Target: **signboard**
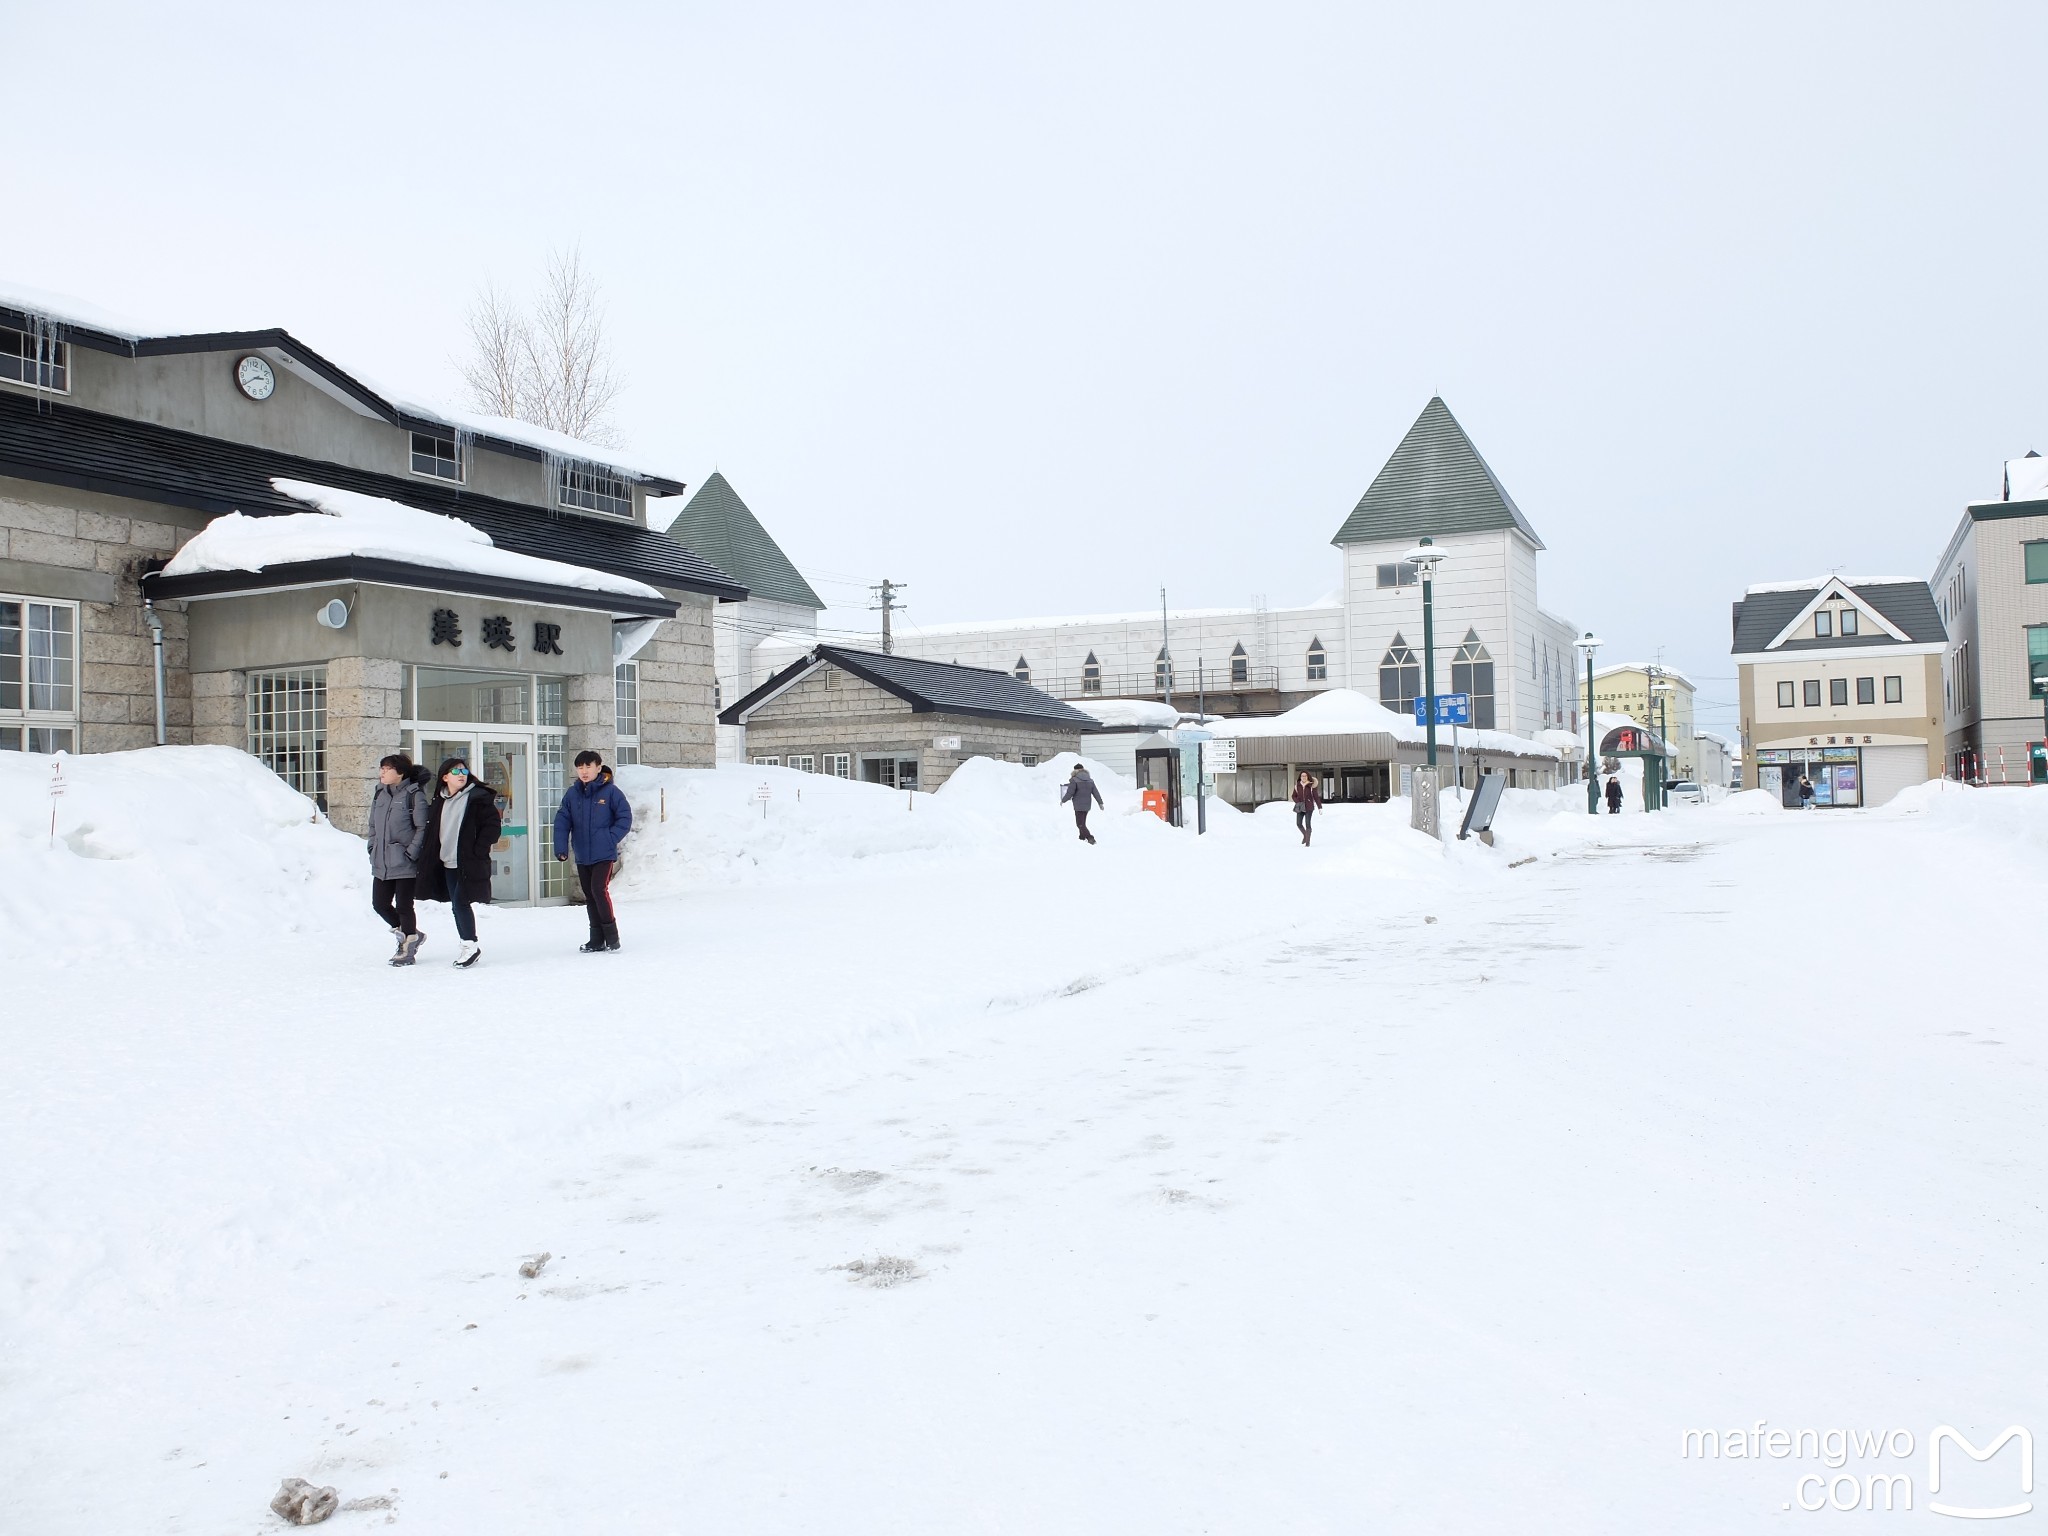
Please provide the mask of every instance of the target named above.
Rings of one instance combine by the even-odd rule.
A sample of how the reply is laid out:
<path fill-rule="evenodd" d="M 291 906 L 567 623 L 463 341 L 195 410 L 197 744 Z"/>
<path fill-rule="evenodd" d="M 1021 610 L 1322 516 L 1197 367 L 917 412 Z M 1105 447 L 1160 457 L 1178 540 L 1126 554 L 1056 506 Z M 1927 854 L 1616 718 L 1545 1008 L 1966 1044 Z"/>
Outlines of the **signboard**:
<path fill-rule="evenodd" d="M 1436 723 L 1440 725 L 1470 725 L 1470 695 L 1466 693 L 1451 693 L 1436 696 Z M 1427 723 L 1425 713 L 1427 698 L 1419 695 L 1413 702 L 1415 724 L 1422 725 Z"/>
<path fill-rule="evenodd" d="M 1474 832 L 1480 833 L 1483 839 L 1490 830 L 1506 781 L 1504 775 L 1494 772 L 1481 774 L 1475 792 L 1468 801 L 1458 837 L 1462 841 Z"/>
<path fill-rule="evenodd" d="M 1230 773 L 1238 772 L 1237 755 L 1237 741 L 1233 738 L 1214 738 L 1203 743 L 1205 774 Z"/>
<path fill-rule="evenodd" d="M 936 750 L 957 752 L 962 749 L 962 738 L 958 736 L 940 736 L 934 738 L 934 746 Z"/>

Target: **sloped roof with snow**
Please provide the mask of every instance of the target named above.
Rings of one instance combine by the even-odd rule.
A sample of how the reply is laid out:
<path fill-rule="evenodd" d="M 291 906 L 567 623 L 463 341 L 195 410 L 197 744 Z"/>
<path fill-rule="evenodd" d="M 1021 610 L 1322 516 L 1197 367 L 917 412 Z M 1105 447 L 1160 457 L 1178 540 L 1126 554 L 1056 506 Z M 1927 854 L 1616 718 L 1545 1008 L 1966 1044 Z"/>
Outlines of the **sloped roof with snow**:
<path fill-rule="evenodd" d="M 819 664 L 831 664 L 909 703 L 916 713 L 939 713 L 989 718 L 1073 730 L 1097 728 L 1097 720 L 1006 672 L 821 644 L 808 656 L 772 678 L 720 714 L 721 724 L 738 725 Z"/>
<path fill-rule="evenodd" d="M 1839 583 L 1900 629 L 1911 643 L 1941 642 L 1948 636 L 1929 586 L 1923 579 L 1865 582 L 1841 578 L 1823 578 L 1802 584 L 1765 584 L 1749 588 L 1744 598 L 1733 606 L 1733 655 L 1762 653 L 1831 580 Z M 1781 652 L 1844 649 L 1901 643 L 1885 632 L 1875 632 L 1847 637 L 1789 639 L 1777 648 Z"/>
<path fill-rule="evenodd" d="M 1440 397 L 1432 397 L 1331 542 L 1340 545 L 1514 528 L 1540 549 L 1544 544 Z"/>

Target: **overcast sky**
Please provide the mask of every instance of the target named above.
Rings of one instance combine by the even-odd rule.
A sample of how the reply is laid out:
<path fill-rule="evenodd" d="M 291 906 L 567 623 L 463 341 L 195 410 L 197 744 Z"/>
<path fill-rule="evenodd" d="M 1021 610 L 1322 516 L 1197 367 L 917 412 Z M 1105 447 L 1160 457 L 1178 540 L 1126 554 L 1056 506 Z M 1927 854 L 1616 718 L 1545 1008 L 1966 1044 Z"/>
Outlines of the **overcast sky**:
<path fill-rule="evenodd" d="M 2041 313 L 2044 5 L 1117 5 L 346 6 L 35 6 L 12 0 L 2 276 L 142 315 L 219 328 L 279 325 L 371 376 L 457 400 L 463 314 L 479 285 L 529 286 L 552 247 L 577 243 L 602 281 L 626 389 L 618 426 L 641 457 L 694 485 L 719 466 L 830 600 L 857 608 L 868 581 L 907 581 L 914 622 L 1147 608 L 1164 582 L 1176 604 L 1298 603 L 1337 586 L 1331 536 L 1430 394 L 1440 391 L 1544 538 L 1543 606 L 1608 641 L 1603 661 L 1656 653 L 1699 678 L 1702 700 L 1734 701 L 1728 607 L 1748 582 L 1823 573 L 1928 576 L 1967 499 L 1997 494 L 2002 459 L 2048 443 Z"/>

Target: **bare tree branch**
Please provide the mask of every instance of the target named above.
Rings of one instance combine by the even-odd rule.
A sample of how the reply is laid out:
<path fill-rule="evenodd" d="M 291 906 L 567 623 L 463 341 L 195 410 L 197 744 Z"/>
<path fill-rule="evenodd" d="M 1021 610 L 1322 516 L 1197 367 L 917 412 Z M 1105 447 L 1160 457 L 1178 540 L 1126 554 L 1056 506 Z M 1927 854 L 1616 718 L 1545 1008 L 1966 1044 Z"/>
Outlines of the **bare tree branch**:
<path fill-rule="evenodd" d="M 470 357 L 462 369 L 473 406 L 484 414 L 526 420 L 526 410 L 531 391 L 524 376 L 530 349 L 525 318 L 488 284 L 474 301 L 467 320 L 471 343 Z"/>
<path fill-rule="evenodd" d="M 462 368 L 475 405 L 488 413 L 515 418 L 602 446 L 617 444 L 610 411 L 622 387 L 612 368 L 598 287 L 581 263 L 580 249 L 550 255 L 542 292 L 531 314 L 521 312 L 487 286 L 470 312 L 471 359 Z"/>

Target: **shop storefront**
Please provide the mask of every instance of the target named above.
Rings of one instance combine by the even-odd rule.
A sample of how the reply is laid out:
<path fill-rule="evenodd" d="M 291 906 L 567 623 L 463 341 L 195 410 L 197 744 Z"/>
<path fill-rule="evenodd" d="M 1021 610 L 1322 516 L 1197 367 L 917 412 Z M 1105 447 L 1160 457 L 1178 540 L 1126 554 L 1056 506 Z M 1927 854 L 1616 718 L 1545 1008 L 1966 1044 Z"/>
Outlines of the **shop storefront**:
<path fill-rule="evenodd" d="M 1817 808 L 1867 808 L 1885 804 L 1901 790 L 1929 778 L 1927 741 L 1910 737 L 1841 732 L 1798 740 L 1762 743 L 1752 751 L 1757 787 L 1778 796 L 1782 805 L 1795 809 L 1801 804 L 1800 789 L 1802 779 L 1813 786 L 1812 805 Z"/>

